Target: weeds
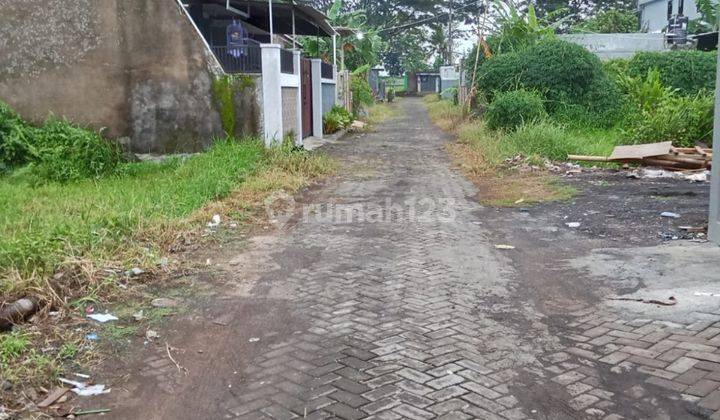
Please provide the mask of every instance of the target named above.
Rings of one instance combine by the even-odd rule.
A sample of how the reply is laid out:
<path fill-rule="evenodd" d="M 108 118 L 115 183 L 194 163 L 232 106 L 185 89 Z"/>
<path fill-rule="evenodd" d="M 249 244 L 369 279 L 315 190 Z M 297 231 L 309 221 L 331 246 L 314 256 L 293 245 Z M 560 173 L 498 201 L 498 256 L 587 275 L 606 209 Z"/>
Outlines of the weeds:
<path fill-rule="evenodd" d="M 102 269 L 108 266 L 125 269 L 137 266 L 152 267 L 183 236 L 203 228 L 213 214 L 219 213 L 242 222 L 252 220 L 253 212 L 258 212 L 265 196 L 278 189 L 294 192 L 317 177 L 331 172 L 335 166 L 325 156 L 293 151 L 288 147 L 266 150 L 258 140 L 237 141 L 219 141 L 207 152 L 184 161 L 172 160 L 161 163 L 130 163 L 121 165 L 117 174 L 94 181 L 84 181 L 68 184 L 51 183 L 44 185 L 29 184 L 20 173 L 0 179 L 0 294 L 5 300 L 28 294 L 40 294 L 46 301 L 83 303 L 76 299 L 97 301 L 117 286 L 117 276 L 107 275 Z"/>
<path fill-rule="evenodd" d="M 391 103 L 376 103 L 369 107 L 368 110 L 367 123 L 371 125 L 376 125 L 391 119 L 396 118 L 400 115 L 400 110 L 395 104 Z"/>
<path fill-rule="evenodd" d="M 448 149 L 455 163 L 462 172 L 478 186 L 481 201 L 487 204 L 507 206 L 553 200 L 562 200 L 570 198 L 574 193 L 573 189 L 556 183 L 556 178 L 543 172 L 522 173 L 506 167 L 505 160 L 520 155 L 524 156 L 530 163 L 542 167 L 546 159 L 563 160 L 570 154 L 593 154 L 604 155 L 609 154 L 618 143 L 621 135 L 617 130 L 568 128 L 546 120 L 522 125 L 514 131 L 505 133 L 501 130 L 491 130 L 483 120 L 477 119 L 464 120 L 458 107 L 454 106 L 448 101 L 426 99 L 431 119 L 442 128 L 455 133 L 458 139 L 457 143 L 449 144 Z"/>

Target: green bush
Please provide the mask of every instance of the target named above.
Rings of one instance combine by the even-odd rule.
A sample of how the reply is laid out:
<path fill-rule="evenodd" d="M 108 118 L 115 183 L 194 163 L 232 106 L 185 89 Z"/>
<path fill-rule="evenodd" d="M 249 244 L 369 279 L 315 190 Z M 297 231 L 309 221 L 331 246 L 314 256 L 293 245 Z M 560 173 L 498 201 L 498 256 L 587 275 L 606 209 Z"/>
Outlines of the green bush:
<path fill-rule="evenodd" d="M 365 73 L 355 74 L 353 73 L 350 78 L 350 82 L 352 95 L 353 112 L 357 115 L 363 107 L 371 106 L 374 102 L 374 96 L 371 88 L 364 74 Z"/>
<path fill-rule="evenodd" d="M 629 63 L 628 59 L 618 58 L 620 59 L 613 59 L 602 62 L 606 74 L 612 78 L 618 77 L 626 74 Z"/>
<path fill-rule="evenodd" d="M 615 121 L 622 103 L 619 91 L 612 80 L 608 78 L 599 59 L 581 46 L 554 39 L 546 39 L 521 52 L 513 52 L 494 56 L 486 61 L 478 73 L 478 83 L 480 90 L 487 92 L 516 90 L 522 88 L 541 92 L 547 100 L 546 107 L 551 114 L 563 110 L 569 105 L 575 105 L 583 108 L 590 114 L 599 114 L 597 118 L 591 118 L 599 125 L 612 125 Z"/>
<path fill-rule="evenodd" d="M 488 107 L 485 116 L 489 128 L 494 129 L 503 129 L 512 130 L 522 125 L 527 122 L 532 122 L 540 120 L 547 116 L 543 103 L 543 99 L 537 93 L 521 89 L 519 90 L 498 93 Z"/>
<path fill-rule="evenodd" d="M 119 149 L 114 145 L 104 139 L 97 133 L 74 125 L 64 120 L 50 119 L 42 128 L 35 131 L 36 135 L 34 140 L 37 156 L 32 163 L 32 171 L 42 179 L 61 182 L 73 181 L 88 178 L 97 178 L 114 170 L 121 157 Z"/>
<path fill-rule="evenodd" d="M 0 172 L 26 165 L 28 166 L 22 172 L 39 182 L 46 181 L 65 182 L 88 178 L 96 178 L 113 171 L 121 159 L 121 154 L 118 147 L 102 138 L 99 133 L 76 126 L 64 120 L 50 118 L 42 127 L 34 127 L 27 123 L 8 106 L 0 101 Z"/>
<path fill-rule="evenodd" d="M 598 14 L 571 28 L 571 33 L 632 33 L 638 31 L 638 19 L 635 10 L 627 10 L 609 9 L 599 12 Z"/>
<path fill-rule="evenodd" d="M 663 85 L 660 76 L 660 72 L 656 69 L 649 69 L 646 77 L 632 77 L 625 75 L 620 75 L 618 78 L 619 85 L 627 96 L 628 100 L 640 111 L 649 111 L 663 101 L 675 94 L 676 89 L 668 88 Z"/>
<path fill-rule="evenodd" d="M 716 52 L 688 51 L 671 51 L 669 52 L 641 52 L 635 55 L 630 61 L 627 68 L 627 75 L 631 77 L 645 77 L 650 69 L 657 69 L 660 73 L 660 79 L 665 86 L 677 89 L 683 94 L 693 95 L 702 90 L 712 91 L 715 86 L 716 63 L 717 59 Z"/>
<path fill-rule="evenodd" d="M 323 117 L 324 133 L 329 134 L 337 131 L 350 125 L 354 119 L 351 113 L 344 108 L 335 104 L 328 113 Z"/>
<path fill-rule="evenodd" d="M 693 147 L 697 142 L 712 143 L 714 99 L 712 95 L 702 92 L 692 96 L 685 96 L 674 94 L 663 97 L 660 102 L 643 110 L 632 119 L 624 131 L 627 141 L 635 143 L 649 143 L 663 141 L 672 141 L 674 146 L 683 147 Z"/>
<path fill-rule="evenodd" d="M 8 106 L 0 101 L 0 173 L 5 171 L 13 167 L 27 163 L 30 157 L 30 145 L 32 138 L 34 129 L 24 121 Z"/>

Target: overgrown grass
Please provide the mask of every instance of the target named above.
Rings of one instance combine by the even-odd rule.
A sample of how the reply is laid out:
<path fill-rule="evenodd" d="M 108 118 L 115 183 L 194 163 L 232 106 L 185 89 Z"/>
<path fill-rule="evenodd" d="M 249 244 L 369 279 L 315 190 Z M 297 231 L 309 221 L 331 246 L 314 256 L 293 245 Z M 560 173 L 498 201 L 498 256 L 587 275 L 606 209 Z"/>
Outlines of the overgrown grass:
<path fill-rule="evenodd" d="M 125 268 L 151 265 L 184 233 L 203 227 L 215 212 L 241 223 L 251 217 L 263 196 L 276 189 L 295 191 L 315 177 L 329 172 L 333 167 L 326 157 L 282 149 L 265 150 L 261 143 L 255 140 L 239 141 L 217 141 L 209 151 L 183 161 L 176 159 L 160 163 L 132 163 L 122 165 L 117 175 L 99 179 L 66 184 L 51 183 L 39 186 L 26 182 L 21 173 L 0 179 L 0 295 L 3 299 L 26 294 L 38 294 L 51 299 L 83 295 L 102 284 L 96 275 L 99 269 L 108 264 Z M 65 273 L 64 277 L 53 276 L 58 270 Z"/>
<path fill-rule="evenodd" d="M 395 102 L 391 103 L 384 103 L 376 103 L 369 107 L 368 110 L 367 123 L 371 125 L 375 125 L 397 117 L 400 115 L 400 109 Z"/>
<path fill-rule="evenodd" d="M 523 205 L 529 203 L 570 198 L 574 192 L 571 188 L 559 184 L 553 176 L 545 172 L 524 173 L 508 168 L 503 164 L 506 159 L 522 155 L 531 163 L 542 166 L 545 160 L 565 160 L 569 154 L 608 155 L 620 141 L 621 133 L 617 130 L 590 128 L 568 128 L 547 120 L 524 125 L 513 131 L 490 130 L 482 119 L 464 119 L 461 110 L 447 101 L 425 98 L 431 120 L 445 130 L 455 132 L 459 142 L 450 145 L 449 150 L 456 164 L 479 188 L 482 202 L 493 205 Z"/>
<path fill-rule="evenodd" d="M 423 96 L 423 101 L 426 103 L 431 121 L 437 125 L 443 130 L 448 131 L 456 132 L 459 127 L 465 120 L 461 108 L 446 100 L 442 100 L 435 94 Z"/>

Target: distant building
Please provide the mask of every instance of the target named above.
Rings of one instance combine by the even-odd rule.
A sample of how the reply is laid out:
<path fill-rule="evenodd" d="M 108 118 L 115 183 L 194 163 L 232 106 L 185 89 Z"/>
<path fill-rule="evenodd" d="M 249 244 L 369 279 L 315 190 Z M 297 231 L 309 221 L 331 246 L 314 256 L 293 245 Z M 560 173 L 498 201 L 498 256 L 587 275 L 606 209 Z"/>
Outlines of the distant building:
<path fill-rule="evenodd" d="M 666 27 L 668 23 L 668 9 L 672 7 L 670 15 L 674 15 L 678 13 L 679 5 L 679 0 L 649 0 L 638 0 L 638 7 L 640 14 L 640 24 L 642 29 L 648 32 L 662 32 Z M 683 15 L 692 20 L 699 17 L 696 4 L 694 0 L 684 0 L 683 5 Z"/>

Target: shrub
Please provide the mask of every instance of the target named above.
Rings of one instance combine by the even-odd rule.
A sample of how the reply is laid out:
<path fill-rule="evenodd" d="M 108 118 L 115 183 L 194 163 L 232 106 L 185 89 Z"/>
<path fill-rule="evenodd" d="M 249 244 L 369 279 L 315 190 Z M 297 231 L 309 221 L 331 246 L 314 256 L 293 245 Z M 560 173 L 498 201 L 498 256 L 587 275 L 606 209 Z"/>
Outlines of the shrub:
<path fill-rule="evenodd" d="M 72 181 L 87 178 L 96 178 L 106 174 L 113 170 L 120 160 L 121 155 L 118 148 L 104 139 L 97 133 L 71 124 L 65 120 L 49 119 L 42 128 L 35 131 L 36 135 L 34 141 L 37 155 L 32 161 L 32 172 L 42 179 L 61 182 Z"/>
<path fill-rule="evenodd" d="M 660 73 L 660 79 L 665 86 L 678 89 L 682 94 L 693 95 L 702 90 L 712 91 L 715 86 L 716 63 L 717 59 L 716 52 L 688 51 L 671 51 L 669 52 L 641 52 L 635 55 L 630 61 L 627 68 L 627 75 L 631 77 L 644 77 L 650 69 L 657 69 Z"/>
<path fill-rule="evenodd" d="M 626 74 L 629 63 L 629 59 L 618 59 L 613 59 L 602 62 L 605 71 L 608 76 L 612 78 L 618 77 Z"/>
<path fill-rule="evenodd" d="M 540 120 L 547 116 L 543 103 L 543 99 L 537 93 L 525 90 L 516 90 L 507 92 L 498 93 L 488 107 L 485 116 L 489 128 L 494 129 L 505 129 L 512 130 L 522 125 L 526 122 L 530 122 Z"/>
<path fill-rule="evenodd" d="M 351 113 L 344 108 L 335 104 L 328 113 L 323 117 L 324 129 L 324 133 L 329 134 L 337 131 L 350 125 L 354 119 Z"/>
<path fill-rule="evenodd" d="M 568 105 L 579 105 L 591 113 L 601 112 L 603 118 L 594 118 L 598 123 L 613 124 L 608 118 L 616 116 L 621 104 L 620 94 L 616 86 L 607 76 L 599 59 L 581 46 L 554 39 L 547 39 L 540 42 L 524 51 L 498 55 L 488 59 L 479 71 L 478 80 L 479 88 L 485 92 L 514 90 L 522 88 L 541 92 L 547 100 L 546 108 L 552 114 Z"/>
<path fill-rule="evenodd" d="M 25 164 L 29 160 L 30 150 L 30 145 L 33 135 L 33 128 L 27 124 L 8 106 L 0 101 L 0 173 L 12 167 Z"/>
<path fill-rule="evenodd" d="M 351 75 L 351 85 L 353 109 L 356 113 L 365 106 L 371 106 L 374 102 L 374 97 L 370 86 L 367 80 L 361 75 Z"/>
<path fill-rule="evenodd" d="M 714 100 L 713 96 L 704 92 L 700 92 L 692 96 L 685 96 L 674 94 L 666 96 L 657 104 L 642 111 L 632 119 L 624 133 L 627 140 L 636 143 L 646 143 L 664 141 L 672 141 L 674 146 L 683 147 L 692 147 L 698 142 L 712 143 L 713 118 Z"/>
<path fill-rule="evenodd" d="M 638 77 L 637 78 L 624 75 L 618 76 L 619 84 L 633 105 L 640 111 L 648 111 L 664 100 L 675 94 L 676 89 L 668 88 L 663 85 L 660 78 L 660 72 L 656 69 L 649 69 L 647 74 L 644 78 Z"/>
<path fill-rule="evenodd" d="M 599 12 L 598 14 L 571 28 L 571 33 L 632 33 L 638 31 L 638 19 L 634 10 L 625 10 L 609 9 Z"/>

